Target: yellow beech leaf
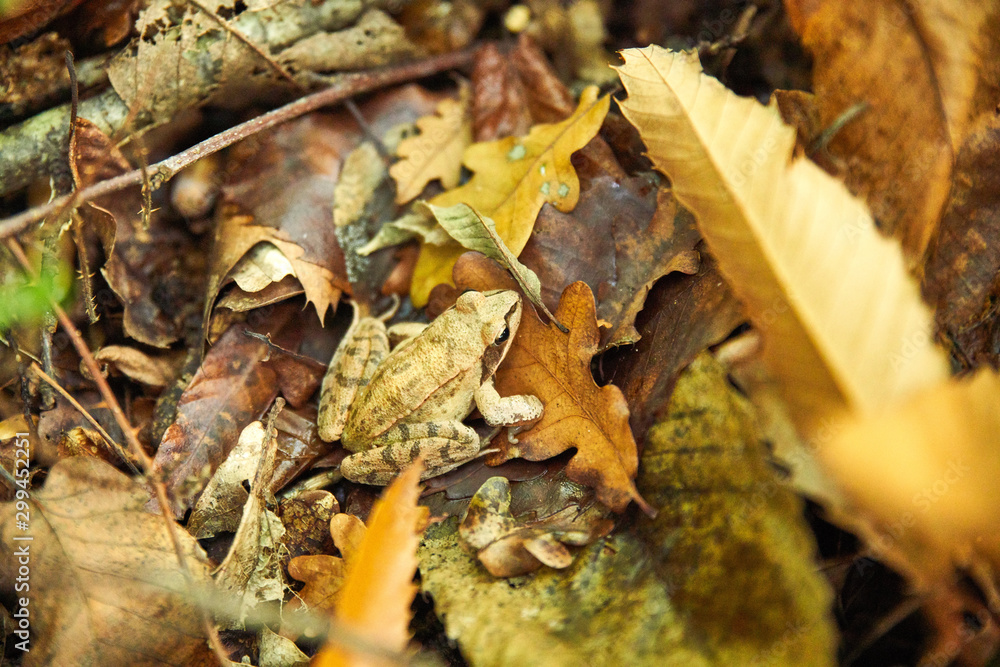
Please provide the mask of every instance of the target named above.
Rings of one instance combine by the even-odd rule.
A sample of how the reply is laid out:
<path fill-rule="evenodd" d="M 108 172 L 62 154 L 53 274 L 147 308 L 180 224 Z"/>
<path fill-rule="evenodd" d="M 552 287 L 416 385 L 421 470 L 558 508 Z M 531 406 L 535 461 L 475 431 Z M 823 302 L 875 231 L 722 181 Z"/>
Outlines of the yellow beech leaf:
<path fill-rule="evenodd" d="M 572 154 L 587 144 L 598 132 L 609 107 L 610 97 L 599 97 L 596 86 L 584 90 L 577 108 L 570 117 L 560 123 L 536 125 L 525 137 L 510 137 L 496 141 L 473 144 L 466 149 L 462 162 L 475 174 L 466 184 L 430 199 L 431 204 L 444 208 L 464 202 L 495 222 L 496 232 L 516 256 L 524 247 L 531 233 L 538 213 L 544 203 L 548 202 L 566 213 L 575 207 L 579 196 L 579 181 L 570 159 Z M 451 283 L 452 266 L 465 249 L 457 242 L 435 245 L 424 242 L 414 271 L 410 297 L 417 307 L 424 305 L 432 288 L 441 283 Z"/>
<path fill-rule="evenodd" d="M 420 460 L 400 474 L 386 490 L 371 512 L 363 538 L 355 552 L 348 556 L 346 578 L 335 600 L 335 615 L 337 626 L 371 646 L 387 653 L 402 653 L 409 640 L 410 607 L 417 588 L 413 581 L 417 566 L 416 550 L 427 521 L 428 509 L 417 505 L 420 492 L 419 479 L 424 466 Z M 346 665 L 381 665 L 395 663 L 373 653 L 352 649 L 332 641 L 314 658 L 314 667 L 330 667 Z"/>
<path fill-rule="evenodd" d="M 829 471 L 834 474 L 852 501 L 856 502 L 872 526 L 865 536 L 871 556 L 891 563 L 913 576 L 916 584 L 929 584 L 951 575 L 954 559 L 973 566 L 984 557 L 996 568 L 1000 563 L 1000 489 L 995 482 L 1000 476 L 1000 459 L 996 455 L 996 444 L 1000 437 L 1000 376 L 991 369 L 983 369 L 972 378 L 943 382 L 872 418 L 853 420 L 836 433 L 831 445 L 820 449 L 820 456 Z"/>
<path fill-rule="evenodd" d="M 753 323 L 764 334 L 764 358 L 776 378 L 797 426 L 808 434 L 834 414 L 844 411 L 870 415 L 912 392 L 948 377 L 946 358 L 932 343 L 931 317 L 906 269 L 899 245 L 879 234 L 865 205 L 808 159 L 792 157 L 796 132 L 783 123 L 777 109 L 734 94 L 715 79 L 704 74 L 695 54 L 674 52 L 653 46 L 623 51 L 625 65 L 618 70 L 629 96 L 621 105 L 624 115 L 637 127 L 656 168 L 669 175 L 675 196 L 697 216 L 699 227 L 728 282 L 747 307 Z"/>
<path fill-rule="evenodd" d="M 463 87 L 459 100 L 445 99 L 437 106 L 436 115 L 425 116 L 415 121 L 420 133 L 401 142 L 397 150 L 399 160 L 388 171 L 397 184 L 396 203 L 403 204 L 415 198 L 431 180 L 440 179 L 442 186 L 448 190 L 458 185 L 461 169 L 463 152 L 472 142 L 472 123 L 470 113 L 470 94 L 467 87 Z"/>

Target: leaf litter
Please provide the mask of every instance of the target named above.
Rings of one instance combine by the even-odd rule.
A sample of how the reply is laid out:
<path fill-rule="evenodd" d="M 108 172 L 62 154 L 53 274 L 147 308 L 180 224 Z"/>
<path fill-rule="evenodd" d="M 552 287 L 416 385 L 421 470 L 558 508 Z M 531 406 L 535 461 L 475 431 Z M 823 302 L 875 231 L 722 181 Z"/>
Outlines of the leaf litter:
<path fill-rule="evenodd" d="M 783 3 L 789 22 L 686 2 L 668 10 L 640 2 L 617 15 L 592 0 L 481 7 L 473 3 L 342 3 L 151 3 L 138 14 L 115 14 L 98 48 L 135 34 L 108 66 L 112 86 L 86 105 L 113 104 L 100 122 L 77 121 L 66 171 L 51 180 L 53 195 L 103 182 L 349 71 L 477 45 L 471 71 L 376 93 L 344 111 L 318 111 L 246 139 L 185 173 L 168 200 L 154 171 L 139 185 L 61 212 L 38 231 L 17 228 L 41 272 L 75 259 L 80 289 L 63 304 L 93 350 L 69 347 L 65 330 L 23 322 L 4 332 L 2 417 L 37 442 L 27 481 L 3 476 L 0 535 L 11 536 L 19 500 L 45 521 L 32 567 L 33 651 L 23 663 L 196 664 L 211 657 L 259 665 L 373 663 L 414 654 L 441 650 L 445 634 L 471 664 L 545 663 L 825 664 L 911 645 L 912 661 L 982 664 L 998 648 L 994 471 L 986 444 L 996 439 L 995 279 L 989 166 L 998 75 L 988 63 L 997 22 L 994 7 L 882 3 L 863 13 L 826 3 Z M 349 298 L 363 315 L 398 310 L 394 332 L 415 331 L 467 289 L 519 289 L 528 296 L 511 351 L 493 378 L 500 395 L 535 394 L 546 408 L 537 424 L 495 433 L 473 413 L 484 456 L 420 488 L 411 469 L 384 493 L 339 478 L 343 450 L 315 432 L 322 372 L 350 318 L 337 304 Z M 137 440 L 155 457 L 148 483 L 166 485 L 172 505 L 164 518 L 148 490 L 106 464 L 108 440 Z M 849 587 L 875 561 L 902 574 L 915 596 L 858 612 Z M 686 42 L 702 56 L 651 47 L 606 53 L 681 29 L 702 30 Z M 802 93 L 809 67 L 776 44 L 811 52 L 813 93 Z M 735 95 L 719 82 L 773 101 L 772 109 Z M 22 269 L 3 253 L 1 275 L 19 281 Z M 926 622 L 923 636 L 897 620 L 910 612 Z M 463 242 L 500 260 L 509 271 L 451 239 L 475 228 Z M 13 471 L 13 445 L 3 442 L 0 460 Z M 950 379 L 946 353 L 970 378 Z M 417 568 L 426 599 L 412 606 Z M 427 509 L 439 516 L 420 542 Z M 190 530 L 171 544 L 166 526 Z M 40 102 L 13 99 L 21 115 Z M 438 227 L 421 200 L 450 224 Z"/>

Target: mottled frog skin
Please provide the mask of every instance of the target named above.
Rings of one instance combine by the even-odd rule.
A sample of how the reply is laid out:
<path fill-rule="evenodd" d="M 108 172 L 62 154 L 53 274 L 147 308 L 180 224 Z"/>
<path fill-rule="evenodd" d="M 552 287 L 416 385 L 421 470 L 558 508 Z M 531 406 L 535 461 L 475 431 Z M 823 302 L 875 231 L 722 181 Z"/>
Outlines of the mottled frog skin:
<path fill-rule="evenodd" d="M 476 407 L 491 426 L 521 425 L 539 419 L 544 408 L 537 397 L 528 395 L 500 397 L 494 388 L 493 375 L 506 354 L 520 322 L 522 307 L 520 295 L 511 290 L 485 292 L 470 291 L 461 295 L 454 306 L 421 331 L 390 351 L 385 323 L 373 317 L 357 318 L 335 353 L 322 385 L 318 423 L 320 436 L 329 442 L 340 438 L 344 447 L 353 453 L 340 464 L 343 477 L 357 482 L 384 485 L 417 457 L 423 457 L 426 467 L 423 479 L 446 472 L 477 456 L 482 445 L 476 431 L 461 422 Z"/>

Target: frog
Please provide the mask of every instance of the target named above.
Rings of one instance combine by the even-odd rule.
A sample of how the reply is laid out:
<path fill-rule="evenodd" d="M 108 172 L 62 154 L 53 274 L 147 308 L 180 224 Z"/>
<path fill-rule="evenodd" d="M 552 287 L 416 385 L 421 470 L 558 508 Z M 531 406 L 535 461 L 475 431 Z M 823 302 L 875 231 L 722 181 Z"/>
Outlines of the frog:
<path fill-rule="evenodd" d="M 509 350 L 522 316 L 522 297 L 514 290 L 464 291 L 453 306 L 423 328 L 410 323 L 387 330 L 384 317 L 360 317 L 357 310 L 349 330 L 333 355 L 321 386 L 317 423 L 320 438 L 331 443 L 339 438 L 344 448 L 352 453 L 341 462 L 340 470 L 345 479 L 364 484 L 386 485 L 405 467 L 420 457 L 426 465 L 421 480 L 443 474 L 478 456 L 490 437 L 504 427 L 513 427 L 508 437 L 538 421 L 543 413 L 543 403 L 534 395 L 499 396 L 493 376 Z M 462 422 L 476 408 L 495 432 L 481 439 L 476 430 Z M 390 351 L 389 338 L 394 331 L 404 331 L 404 339 Z"/>

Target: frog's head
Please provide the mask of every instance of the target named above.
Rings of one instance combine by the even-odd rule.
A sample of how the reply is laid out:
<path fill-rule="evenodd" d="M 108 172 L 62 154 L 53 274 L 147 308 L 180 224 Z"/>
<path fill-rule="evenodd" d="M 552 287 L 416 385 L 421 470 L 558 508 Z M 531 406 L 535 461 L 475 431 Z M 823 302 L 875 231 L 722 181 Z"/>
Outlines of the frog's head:
<path fill-rule="evenodd" d="M 506 355 L 520 322 L 522 307 L 521 296 L 513 290 L 495 290 L 484 292 L 470 291 L 461 295 L 456 302 L 456 310 L 468 316 L 474 316 L 480 329 L 484 348 L 482 358 L 484 378 L 491 376 Z"/>

